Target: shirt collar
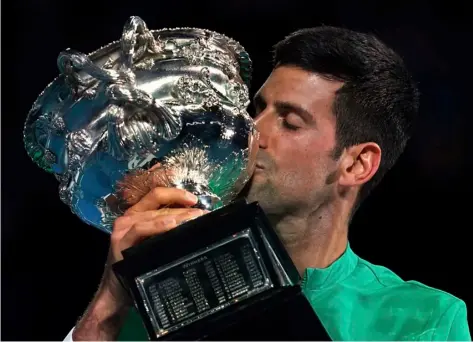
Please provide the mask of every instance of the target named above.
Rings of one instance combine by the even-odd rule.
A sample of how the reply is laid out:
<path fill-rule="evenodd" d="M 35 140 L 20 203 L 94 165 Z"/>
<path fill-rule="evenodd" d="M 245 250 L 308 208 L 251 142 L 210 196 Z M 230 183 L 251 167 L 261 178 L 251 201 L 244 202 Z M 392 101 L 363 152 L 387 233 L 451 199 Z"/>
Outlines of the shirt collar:
<path fill-rule="evenodd" d="M 348 243 L 345 251 L 339 258 L 326 268 L 308 268 L 305 270 L 302 282 L 302 288 L 306 290 L 312 290 L 314 291 L 323 289 L 332 286 L 348 277 L 354 270 L 358 262 L 359 258 L 352 250 L 349 243 Z"/>

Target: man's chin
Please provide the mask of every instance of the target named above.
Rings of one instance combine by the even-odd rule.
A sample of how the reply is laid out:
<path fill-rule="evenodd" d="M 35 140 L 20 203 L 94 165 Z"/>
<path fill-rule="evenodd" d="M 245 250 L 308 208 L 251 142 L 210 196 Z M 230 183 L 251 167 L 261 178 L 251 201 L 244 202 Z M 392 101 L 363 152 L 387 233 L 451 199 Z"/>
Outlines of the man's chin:
<path fill-rule="evenodd" d="M 258 175 L 254 174 L 253 175 L 240 192 L 237 198 L 245 198 L 248 203 L 257 202 L 261 205 L 264 211 L 263 205 L 265 201 L 264 198 L 266 197 L 265 194 L 269 188 L 268 184 L 268 180 L 265 176 L 264 178 Z"/>
<path fill-rule="evenodd" d="M 261 190 L 262 192 L 261 186 L 258 186 L 258 184 L 251 184 L 251 185 L 245 195 L 245 197 L 248 203 L 257 202 L 261 203 L 262 199 L 263 195 L 262 197 Z"/>

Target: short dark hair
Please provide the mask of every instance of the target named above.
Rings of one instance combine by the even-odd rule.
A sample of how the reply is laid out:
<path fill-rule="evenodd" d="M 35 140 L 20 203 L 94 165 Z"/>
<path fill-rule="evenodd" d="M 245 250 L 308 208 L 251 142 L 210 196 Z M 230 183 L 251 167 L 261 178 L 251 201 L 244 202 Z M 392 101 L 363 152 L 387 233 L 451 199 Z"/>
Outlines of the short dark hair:
<path fill-rule="evenodd" d="M 382 157 L 378 171 L 369 182 L 364 185 L 359 194 L 356 207 L 360 204 L 394 164 L 405 149 L 406 144 L 412 133 L 413 124 L 417 116 L 419 104 L 419 93 L 416 85 L 399 55 L 373 35 L 330 26 L 302 29 L 291 34 L 274 46 L 274 66 L 295 66 L 330 79 L 345 82 L 338 91 L 334 101 L 333 109 L 336 120 L 336 130 L 337 144 L 334 155 L 339 157 L 344 148 L 369 141 L 377 142 L 382 151 Z"/>

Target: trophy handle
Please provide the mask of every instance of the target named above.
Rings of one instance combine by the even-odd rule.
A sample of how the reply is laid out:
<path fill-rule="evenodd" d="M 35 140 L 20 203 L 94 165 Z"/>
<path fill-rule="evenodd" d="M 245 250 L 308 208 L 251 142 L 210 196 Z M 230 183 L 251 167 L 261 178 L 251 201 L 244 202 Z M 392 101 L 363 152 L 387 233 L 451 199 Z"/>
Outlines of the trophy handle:
<path fill-rule="evenodd" d="M 120 43 L 121 47 L 120 63 L 113 70 L 107 61 L 103 66 L 96 65 L 87 55 L 68 49 L 60 54 L 57 61 L 58 67 L 71 89 L 73 96 L 96 97 L 100 88 L 104 89 L 105 95 L 110 101 L 106 110 L 109 115 L 108 133 L 109 137 L 109 149 L 117 158 L 124 159 L 133 153 L 133 146 L 139 147 L 144 146 L 151 150 L 156 150 L 160 140 L 169 141 L 177 137 L 182 130 L 182 121 L 180 115 L 176 113 L 168 106 L 155 99 L 151 95 L 135 86 L 134 62 L 142 57 L 146 52 L 157 53 L 163 48 L 155 40 L 152 33 L 148 30 L 143 20 L 137 17 L 131 17 L 125 25 Z"/>
<path fill-rule="evenodd" d="M 157 53 L 162 52 L 164 46 L 156 41 L 151 31 L 147 27 L 146 23 L 140 18 L 136 16 L 131 16 L 124 26 L 121 41 L 120 41 L 124 67 L 132 69 L 135 61 L 139 60 L 146 52 Z"/>
<path fill-rule="evenodd" d="M 136 140 L 137 146 L 143 145 L 156 150 L 160 138 L 169 141 L 177 137 L 181 131 L 182 127 L 182 121 L 180 115 L 164 104 L 154 98 L 146 92 L 130 85 L 114 84 L 107 87 L 106 92 L 107 97 L 111 100 L 111 106 L 116 108 L 110 111 L 111 115 L 110 127 L 120 136 L 120 140 L 127 139 Z M 135 108 L 128 110 L 124 109 L 124 104 L 128 104 Z M 136 125 L 140 126 L 137 130 L 133 129 Z M 139 134 L 136 133 L 144 130 Z"/>

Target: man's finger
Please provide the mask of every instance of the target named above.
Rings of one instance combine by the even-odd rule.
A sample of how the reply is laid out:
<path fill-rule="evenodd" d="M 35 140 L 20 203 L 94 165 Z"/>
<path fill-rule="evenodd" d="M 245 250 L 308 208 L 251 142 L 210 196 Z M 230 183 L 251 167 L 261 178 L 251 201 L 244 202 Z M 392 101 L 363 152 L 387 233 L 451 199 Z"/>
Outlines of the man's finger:
<path fill-rule="evenodd" d="M 193 219 L 202 215 L 204 211 L 196 209 L 179 215 L 159 215 L 154 220 L 137 222 L 132 227 L 123 237 L 120 243 L 122 249 L 127 248 L 146 238 L 162 233 L 174 228 L 183 222 Z"/>
<path fill-rule="evenodd" d="M 208 211 L 204 210 L 200 210 L 199 212 L 195 212 L 191 211 L 183 213 L 179 215 L 176 215 L 175 219 L 176 221 L 176 225 L 178 225 L 190 220 L 194 219 L 203 215 L 206 213 L 208 213 Z"/>
<path fill-rule="evenodd" d="M 151 167 L 148 171 L 152 171 L 161 167 L 162 165 L 161 163 L 157 162 L 156 164 Z"/>
<path fill-rule="evenodd" d="M 128 209 L 125 213 L 126 215 L 158 209 L 162 206 L 171 205 L 191 206 L 196 204 L 198 200 L 196 196 L 184 190 L 170 187 L 158 187 L 153 189 L 147 194 L 137 203 Z"/>
<path fill-rule="evenodd" d="M 123 237 L 120 242 L 120 250 L 128 248 L 136 244 L 145 238 L 159 234 L 169 230 L 176 226 L 176 221 L 174 216 L 167 215 L 159 217 L 154 220 L 139 222 L 135 223 L 132 227 Z"/>
<path fill-rule="evenodd" d="M 142 212 L 137 212 L 131 215 L 126 216 L 132 218 L 133 224 L 140 221 L 147 221 L 152 220 L 160 216 L 164 215 L 177 216 L 183 214 L 201 214 L 202 210 L 195 208 L 161 208 L 161 209 Z"/>
<path fill-rule="evenodd" d="M 144 212 L 139 212 L 122 216 L 115 220 L 113 230 L 118 231 L 128 230 L 137 223 L 142 222 L 150 221 L 155 219 L 160 216 L 167 215 L 171 215 L 176 216 L 184 214 L 195 215 L 200 215 L 202 214 L 202 210 L 195 208 L 162 208 L 164 209 L 146 211 Z M 206 213 L 209 211 L 205 210 L 203 212 Z"/>

